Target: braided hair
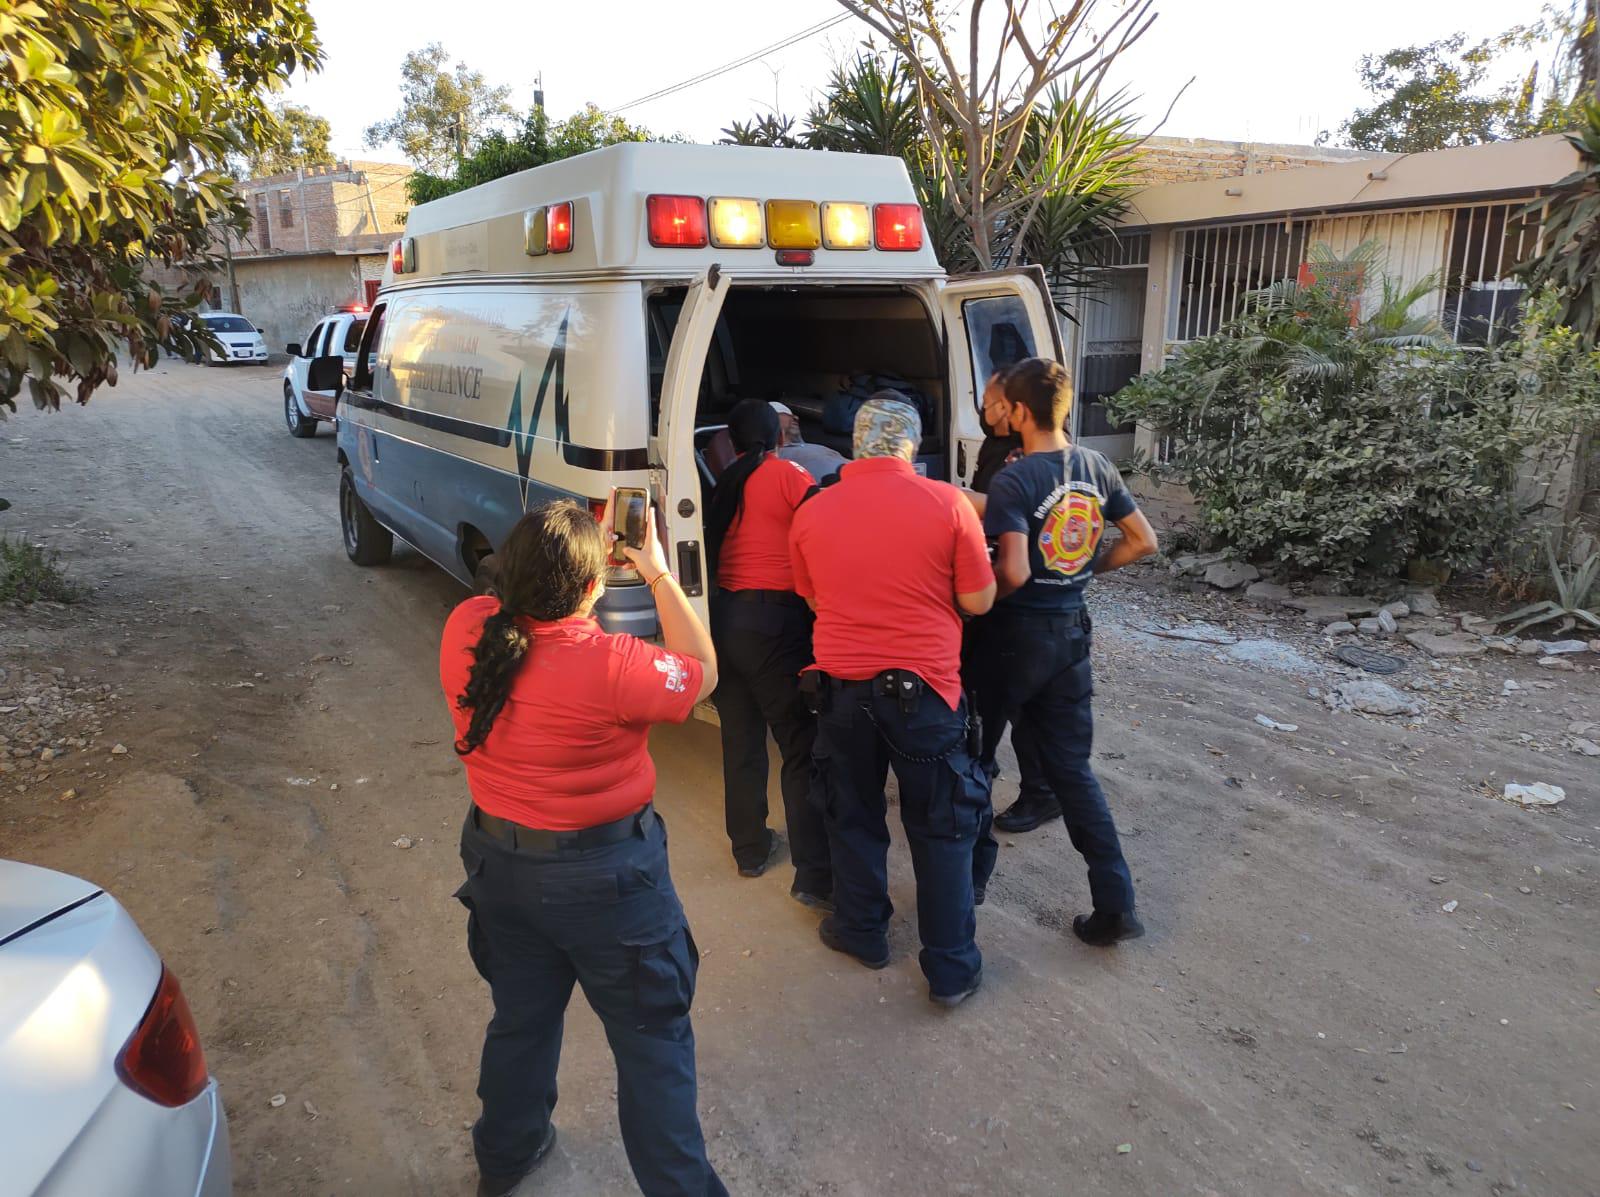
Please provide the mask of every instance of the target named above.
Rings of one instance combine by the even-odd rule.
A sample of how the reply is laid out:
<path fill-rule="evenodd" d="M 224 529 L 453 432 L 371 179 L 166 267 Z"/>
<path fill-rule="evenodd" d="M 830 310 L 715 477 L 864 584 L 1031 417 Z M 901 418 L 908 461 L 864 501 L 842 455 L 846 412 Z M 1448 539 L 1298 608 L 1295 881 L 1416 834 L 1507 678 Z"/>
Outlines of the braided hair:
<path fill-rule="evenodd" d="M 728 417 L 728 430 L 735 450 L 740 456 L 723 471 L 709 504 L 705 524 L 705 535 L 710 575 L 714 580 L 724 540 L 742 512 L 744 490 L 749 478 L 781 441 L 781 427 L 778 414 L 767 401 L 746 398 L 734 406 Z"/>
<path fill-rule="evenodd" d="M 453 745 L 463 757 L 482 745 L 509 696 L 514 680 L 529 656 L 533 639 L 518 620 L 553 621 L 577 614 L 605 567 L 607 550 L 599 524 L 587 510 L 569 501 L 556 501 L 532 508 L 514 527 L 501 550 L 496 587 L 502 606 L 484 622 L 465 690 L 456 701 L 458 709 L 471 713 L 466 733 Z"/>

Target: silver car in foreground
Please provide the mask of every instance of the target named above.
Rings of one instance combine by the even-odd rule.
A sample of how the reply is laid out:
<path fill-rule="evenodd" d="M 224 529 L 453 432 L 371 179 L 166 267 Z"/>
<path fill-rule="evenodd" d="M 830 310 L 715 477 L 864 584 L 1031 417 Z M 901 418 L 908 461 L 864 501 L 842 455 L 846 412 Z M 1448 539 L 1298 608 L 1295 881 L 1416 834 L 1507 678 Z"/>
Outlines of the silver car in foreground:
<path fill-rule="evenodd" d="M 0 860 L 0 1197 L 225 1197 L 232 1192 L 227 1126 L 216 1081 L 209 1076 L 194 1023 L 177 982 L 120 903 L 88 881 L 26 864 Z"/>

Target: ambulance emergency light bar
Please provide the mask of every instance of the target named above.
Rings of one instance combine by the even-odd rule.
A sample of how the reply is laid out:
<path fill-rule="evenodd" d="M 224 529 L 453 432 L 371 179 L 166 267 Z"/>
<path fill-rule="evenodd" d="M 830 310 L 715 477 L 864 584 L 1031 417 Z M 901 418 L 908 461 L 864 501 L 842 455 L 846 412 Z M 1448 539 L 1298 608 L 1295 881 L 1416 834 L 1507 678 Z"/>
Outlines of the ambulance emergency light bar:
<path fill-rule="evenodd" d="M 779 251 L 781 264 L 810 264 L 811 252 L 820 247 L 832 250 L 916 251 L 923 247 L 923 219 L 917 204 L 891 203 L 872 205 L 857 202 L 774 199 L 763 202 L 752 198 L 652 194 L 646 198 L 647 228 L 650 244 L 659 248 L 769 248 Z"/>
<path fill-rule="evenodd" d="M 879 203 L 778 199 L 762 201 L 754 198 L 652 194 L 646 197 L 647 228 L 650 245 L 659 248 L 772 248 L 780 265 L 801 266 L 812 264 L 817 247 L 839 252 L 876 248 L 882 251 L 918 251 L 924 244 L 923 214 L 916 203 Z M 574 247 L 574 204 L 570 200 L 530 209 L 524 213 L 524 249 L 528 256 L 568 253 Z M 391 269 L 394 274 L 412 273 L 418 269 L 415 238 L 396 239 L 391 248 Z"/>

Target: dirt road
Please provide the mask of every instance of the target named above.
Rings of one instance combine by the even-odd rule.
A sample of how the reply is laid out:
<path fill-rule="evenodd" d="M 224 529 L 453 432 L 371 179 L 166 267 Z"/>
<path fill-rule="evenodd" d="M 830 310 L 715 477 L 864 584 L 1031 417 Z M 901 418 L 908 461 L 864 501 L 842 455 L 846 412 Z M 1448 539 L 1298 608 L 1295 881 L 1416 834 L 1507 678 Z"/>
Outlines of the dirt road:
<path fill-rule="evenodd" d="M 1307 694 L 1311 679 L 1140 635 L 1134 625 L 1180 600 L 1136 577 L 1097 584 L 1098 764 L 1127 840 L 1150 936 L 1109 954 L 1081 947 L 1063 928 L 1088 903 L 1084 871 L 1059 825 L 1009 840 L 979 923 L 986 987 L 954 1014 L 930 1007 L 917 966 L 909 862 L 896 838 L 892 967 L 871 974 L 823 948 L 781 874 L 741 881 L 725 850 L 716 730 L 700 722 L 654 735 L 675 876 L 704 955 L 696 1010 L 703 1116 L 713 1158 L 733 1192 L 775 1194 L 1600 1194 L 1600 763 L 1557 746 L 1567 721 L 1600 718 L 1600 671 L 1545 671 L 1517 658 L 1434 677 L 1464 686 L 1461 721 L 1438 714 L 1415 729 L 1330 711 Z M 339 544 L 333 438 L 293 441 L 283 429 L 276 370 L 208 370 L 172 362 L 58 416 L 25 412 L 0 426 L 0 531 L 50 543 L 94 596 L 76 608 L 0 612 L 0 700 L 29 688 L 62 711 L 63 757 L 0 776 L 0 853 L 86 875 L 118 894 L 183 981 L 230 1111 L 239 1192 L 249 1194 L 469 1194 L 473 1181 L 467 1126 L 488 996 L 464 952 L 456 834 L 466 799 L 435 674 L 439 626 L 462 591 L 410 550 L 376 571 L 351 566 Z M 536 1189 L 560 1197 L 634 1192 L 616 1130 L 612 1068 L 596 1019 L 579 1001 L 569 1014 L 557 1148 Z M 1560 783 L 1569 799 L 1547 812 L 1521 811 L 1480 792 L 1507 779 Z M 1274 732 L 1252 721 L 1263 712 L 1299 728 Z M 1524 679 L 1517 696 L 1500 699 L 1501 678 Z M 1236 613 L 1259 631 L 1277 618 Z"/>

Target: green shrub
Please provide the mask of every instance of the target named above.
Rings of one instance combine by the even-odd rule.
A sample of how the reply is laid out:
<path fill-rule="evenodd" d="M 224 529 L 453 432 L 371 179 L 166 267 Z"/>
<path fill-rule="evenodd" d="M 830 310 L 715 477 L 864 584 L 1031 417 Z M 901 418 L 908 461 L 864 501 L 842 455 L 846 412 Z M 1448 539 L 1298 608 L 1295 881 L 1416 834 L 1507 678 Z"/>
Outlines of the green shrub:
<path fill-rule="evenodd" d="M 1433 324 L 1406 313 L 1434 287 L 1431 280 L 1405 291 L 1386 281 L 1372 317 L 1352 324 L 1350 279 L 1374 276 L 1327 268 L 1328 283 L 1283 283 L 1249 296 L 1242 314 L 1219 333 L 1186 345 L 1164 370 L 1140 377 L 1111 399 L 1114 417 L 1173 431 L 1179 444 L 1172 470 L 1192 489 L 1206 536 L 1250 557 L 1346 576 L 1361 573 L 1395 574 L 1419 557 L 1458 568 L 1477 563 L 1515 540 L 1519 526 L 1541 507 L 1580 425 L 1600 417 L 1600 359 L 1567 328 L 1552 326 L 1554 306 L 1542 298 L 1530 303 L 1518 338 L 1486 350 L 1452 345 Z M 1325 251 L 1313 265 L 1333 266 Z"/>
<path fill-rule="evenodd" d="M 0 603 L 28 604 L 37 601 L 74 602 L 83 596 L 81 590 L 70 581 L 59 567 L 57 555 L 31 543 L 0 537 Z"/>

